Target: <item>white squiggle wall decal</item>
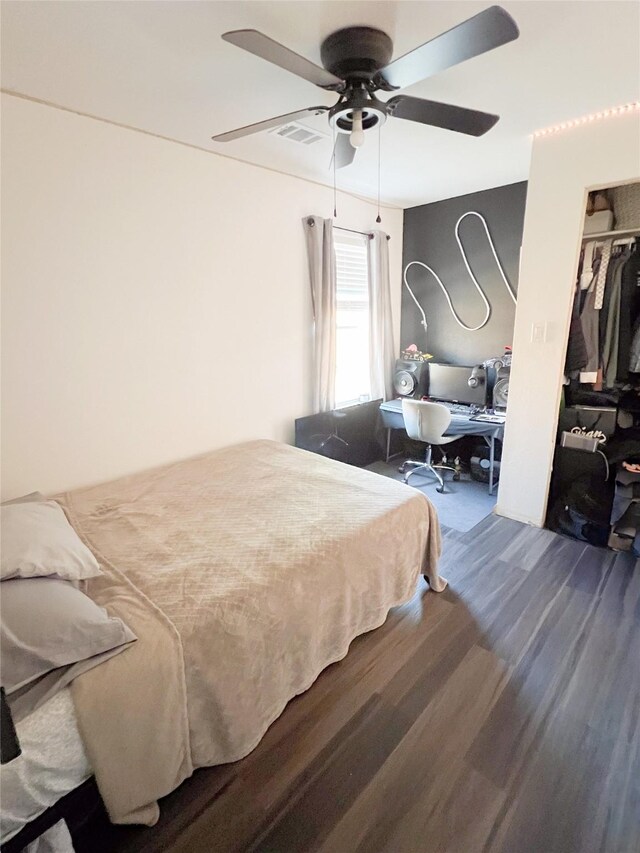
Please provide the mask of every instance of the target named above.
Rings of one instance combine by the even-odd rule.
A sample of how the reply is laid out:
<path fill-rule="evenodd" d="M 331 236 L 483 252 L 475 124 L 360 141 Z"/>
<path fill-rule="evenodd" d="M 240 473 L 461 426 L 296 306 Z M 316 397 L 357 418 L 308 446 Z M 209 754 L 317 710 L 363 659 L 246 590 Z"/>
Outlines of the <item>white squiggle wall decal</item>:
<path fill-rule="evenodd" d="M 420 261 L 412 261 L 407 264 L 403 273 L 403 282 L 421 314 L 421 324 L 424 328 L 426 335 L 428 326 L 425 313 L 417 299 L 408 282 L 407 273 L 412 266 L 420 266 L 433 275 L 444 294 L 455 321 L 464 329 L 468 331 L 478 331 L 486 325 L 491 315 L 491 306 L 485 294 L 471 269 L 468 259 L 460 238 L 459 230 L 461 222 L 468 216 L 475 216 L 482 222 L 492 253 L 505 286 L 515 305 L 517 299 L 499 259 L 485 218 L 476 211 L 468 211 L 458 218 L 455 228 L 455 237 L 467 271 L 485 306 L 485 317 L 479 325 L 472 327 L 465 324 L 458 315 L 452 303 L 450 296 L 438 274 L 426 264 Z"/>

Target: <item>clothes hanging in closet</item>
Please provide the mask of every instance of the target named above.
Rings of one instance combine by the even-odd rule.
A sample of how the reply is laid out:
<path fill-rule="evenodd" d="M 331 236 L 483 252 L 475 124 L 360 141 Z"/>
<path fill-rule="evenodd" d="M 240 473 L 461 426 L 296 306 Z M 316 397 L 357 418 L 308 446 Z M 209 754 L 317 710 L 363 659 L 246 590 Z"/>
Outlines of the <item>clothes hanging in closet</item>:
<path fill-rule="evenodd" d="M 631 349 L 629 369 L 629 372 L 640 373 L 640 317 L 634 327 L 634 331 Z"/>
<path fill-rule="evenodd" d="M 599 310 L 602 308 L 606 283 L 606 279 L 612 248 L 612 241 L 609 240 L 604 243 L 601 250 L 599 269 L 596 278 L 596 294 L 595 307 Z"/>
<path fill-rule="evenodd" d="M 596 308 L 597 290 L 597 276 L 595 275 L 585 295 L 580 315 L 582 331 L 587 355 L 587 360 L 580 373 L 580 381 L 586 383 L 596 383 L 597 375 L 600 364 L 599 333 L 599 312 Z"/>
<path fill-rule="evenodd" d="M 605 343 L 607 326 L 613 288 L 612 283 L 614 273 L 618 264 L 622 259 L 618 255 L 608 267 L 607 276 L 605 282 L 605 287 L 600 315 L 600 346 L 601 352 L 605 352 Z"/>
<path fill-rule="evenodd" d="M 574 300 L 565 369 L 567 375 L 583 385 L 592 385 L 596 391 L 602 388 L 614 390 L 627 383 L 640 381 L 640 376 L 630 376 L 630 373 L 640 373 L 640 253 L 636 240 L 631 248 L 608 241 L 603 244 L 588 243 L 582 251 Z"/>
<path fill-rule="evenodd" d="M 589 243 L 583 250 L 581 254 L 578 272 L 578 278 L 574 295 L 567 351 L 565 362 L 565 372 L 568 376 L 586 369 L 597 349 L 592 337 L 594 327 L 591 315 L 593 304 L 585 311 L 584 296 L 595 282 L 599 267 L 599 258 L 595 258 L 594 253 L 595 243 Z"/>
<path fill-rule="evenodd" d="M 607 276 L 606 290 L 610 290 L 609 299 L 609 308 L 606 319 L 602 356 L 603 378 L 604 387 L 611 388 L 615 383 L 618 365 L 619 345 L 619 329 L 621 309 L 621 287 L 622 269 L 626 260 L 623 254 L 610 260 L 609 267 L 612 276 Z"/>
<path fill-rule="evenodd" d="M 633 359 L 632 346 L 634 335 L 634 327 L 640 316 L 640 253 L 636 245 L 636 250 L 630 254 L 623 267 L 621 275 L 621 289 L 620 296 L 621 304 L 624 308 L 620 315 L 618 350 L 620 355 L 616 377 L 617 381 L 623 383 L 628 382 L 632 359 L 636 365 L 638 358 Z M 640 369 L 636 366 L 634 373 Z M 625 356 L 630 352 L 630 358 Z"/>
<path fill-rule="evenodd" d="M 588 358 L 588 354 L 582 327 L 580 312 L 580 303 L 579 282 L 574 297 L 572 310 L 568 344 L 565 362 L 565 374 L 570 375 L 582 369 L 587 364 Z"/>

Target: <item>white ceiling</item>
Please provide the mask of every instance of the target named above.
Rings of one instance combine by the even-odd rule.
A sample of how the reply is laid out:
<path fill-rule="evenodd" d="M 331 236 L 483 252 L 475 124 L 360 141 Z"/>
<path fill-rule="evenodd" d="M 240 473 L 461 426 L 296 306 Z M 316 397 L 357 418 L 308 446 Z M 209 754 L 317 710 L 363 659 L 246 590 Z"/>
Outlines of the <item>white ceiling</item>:
<path fill-rule="evenodd" d="M 3 0 L 2 5 L 2 87 L 12 91 L 329 185 L 331 142 L 326 116 L 315 117 L 304 124 L 327 133 L 326 140 L 307 146 L 266 133 L 224 144 L 211 142 L 210 135 L 311 105 L 333 103 L 336 97 L 219 39 L 227 29 L 255 28 L 319 63 L 319 43 L 329 33 L 347 25 L 368 24 L 385 30 L 394 41 L 397 57 L 491 4 L 458 0 L 370 2 L 239 0 L 208 2 L 65 0 Z M 501 114 L 500 124 L 479 140 L 397 119 L 388 121 L 382 131 L 382 199 L 405 207 L 527 179 L 532 131 L 640 97 L 640 5 L 632 0 L 519 0 L 502 4 L 515 18 L 522 32 L 519 40 L 403 90 L 410 94 Z M 338 172 L 338 187 L 368 197 L 375 196 L 377 184 L 377 147 L 375 138 L 368 138 L 355 164 Z"/>

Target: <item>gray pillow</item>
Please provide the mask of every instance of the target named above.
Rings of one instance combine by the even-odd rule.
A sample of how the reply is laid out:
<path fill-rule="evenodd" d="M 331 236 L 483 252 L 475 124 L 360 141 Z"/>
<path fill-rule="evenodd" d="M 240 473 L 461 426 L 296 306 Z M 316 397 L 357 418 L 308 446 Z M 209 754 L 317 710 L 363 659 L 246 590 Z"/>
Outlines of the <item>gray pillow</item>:
<path fill-rule="evenodd" d="M 30 703 L 30 710 L 52 696 L 73 678 L 126 648 L 137 637 L 120 619 L 112 616 L 69 582 L 50 578 L 31 579 L 15 579 L 2 583 L 0 591 L 0 653 L 2 661 L 2 683 L 10 700 L 13 694 L 18 695 L 23 703 L 29 688 L 33 688 L 37 704 Z"/>
<path fill-rule="evenodd" d="M 0 576 L 3 581 L 13 578 L 29 578 L 51 576 L 74 581 L 86 579 L 100 574 L 99 566 L 94 556 L 79 538 L 69 523 L 61 507 L 55 501 L 23 500 L 19 503 L 11 503 L 0 508 L 1 518 L 2 548 L 0 563 Z"/>

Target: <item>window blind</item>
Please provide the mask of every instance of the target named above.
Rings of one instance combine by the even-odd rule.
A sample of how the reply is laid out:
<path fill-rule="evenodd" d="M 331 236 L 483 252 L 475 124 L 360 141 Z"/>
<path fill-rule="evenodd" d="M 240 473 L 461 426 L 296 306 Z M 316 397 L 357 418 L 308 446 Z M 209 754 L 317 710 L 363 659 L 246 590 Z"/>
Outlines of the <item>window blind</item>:
<path fill-rule="evenodd" d="M 369 358 L 369 309 L 367 243 L 367 236 L 335 230 L 334 237 L 336 258 L 337 302 L 336 377 L 336 405 L 345 406 L 370 397 Z"/>
<path fill-rule="evenodd" d="M 362 235 L 342 234 L 334 240 L 335 244 L 337 272 L 337 289 L 338 301 L 347 304 L 356 303 L 368 305 L 368 288 L 366 238 Z"/>

